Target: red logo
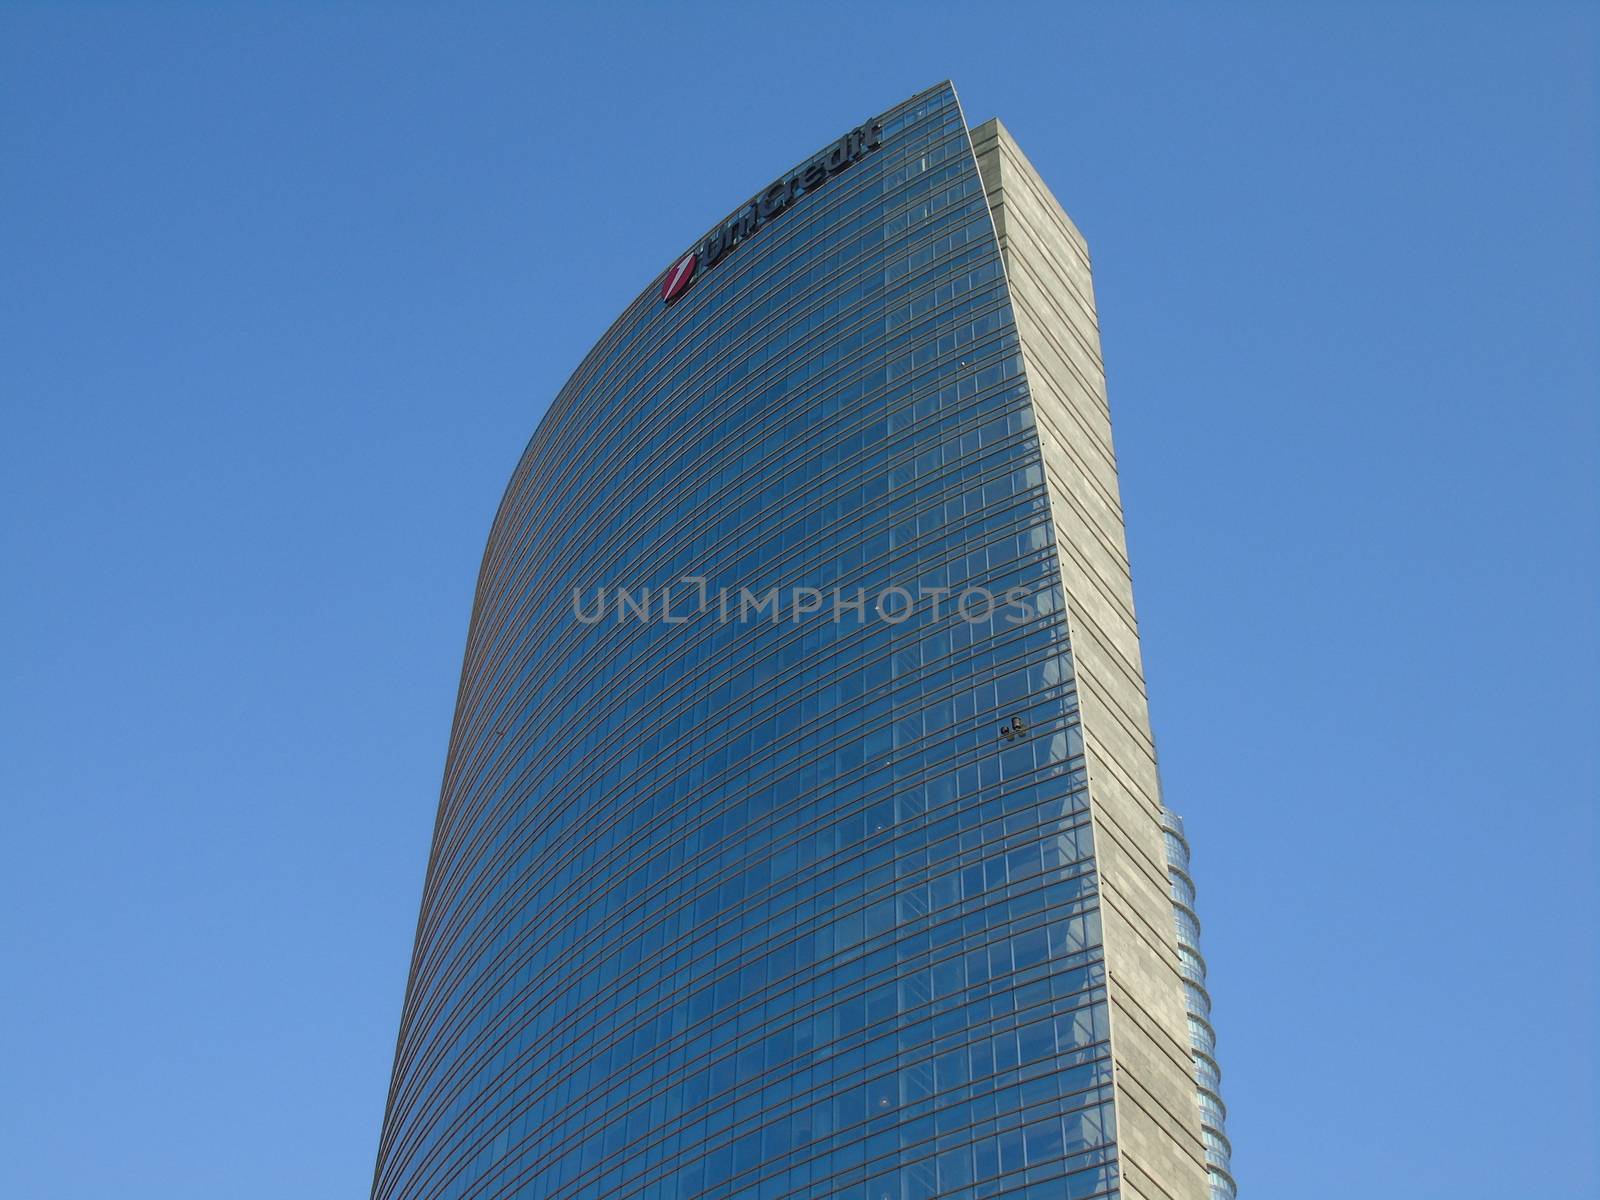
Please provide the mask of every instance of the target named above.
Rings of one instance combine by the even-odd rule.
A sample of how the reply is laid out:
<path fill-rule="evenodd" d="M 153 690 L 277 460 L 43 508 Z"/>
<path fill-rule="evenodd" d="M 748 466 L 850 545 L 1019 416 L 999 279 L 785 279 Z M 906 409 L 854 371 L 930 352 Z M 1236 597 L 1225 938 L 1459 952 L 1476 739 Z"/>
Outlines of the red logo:
<path fill-rule="evenodd" d="M 690 251 L 674 264 L 665 277 L 661 289 L 662 302 L 670 303 L 685 291 L 695 276 L 698 258 L 696 251 Z"/>

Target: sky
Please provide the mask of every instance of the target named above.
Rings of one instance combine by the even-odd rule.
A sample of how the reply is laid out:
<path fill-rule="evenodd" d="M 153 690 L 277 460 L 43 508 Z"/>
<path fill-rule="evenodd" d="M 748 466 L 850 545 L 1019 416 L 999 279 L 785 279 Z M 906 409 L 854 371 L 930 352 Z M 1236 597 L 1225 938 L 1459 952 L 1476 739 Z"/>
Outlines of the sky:
<path fill-rule="evenodd" d="M 547 402 L 622 307 L 716 218 L 843 130 L 948 76 L 970 120 L 1003 119 L 1090 241 L 1165 798 L 1189 821 L 1241 1195 L 1279 1200 L 1571 1198 L 1596 1195 L 1597 697 L 1597 17 L 1565 4 L 801 4 L 732 5 L 0 4 L 0 1018 L 0 1196 L 22 1200 L 266 1200 L 364 1197 L 370 1182 L 479 554 L 504 485 Z"/>

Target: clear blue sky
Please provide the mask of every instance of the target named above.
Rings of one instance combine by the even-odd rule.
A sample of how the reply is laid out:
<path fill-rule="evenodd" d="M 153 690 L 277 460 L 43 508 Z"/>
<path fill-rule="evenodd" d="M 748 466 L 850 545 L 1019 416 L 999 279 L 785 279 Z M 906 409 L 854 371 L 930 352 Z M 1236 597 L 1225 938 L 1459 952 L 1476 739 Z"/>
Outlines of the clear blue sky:
<path fill-rule="evenodd" d="M 366 1195 L 479 555 L 504 482 L 549 398 L 622 306 L 716 217 L 842 129 L 948 75 L 973 121 L 1001 116 L 1086 233 L 1093 251 L 1149 678 L 1168 799 L 1191 823 L 1243 1194 L 1276 1200 L 1565 1198 L 1595 1195 L 1596 857 L 1596 17 L 1575 5 L 838 6 L 791 3 L 705 7 L 6 4 L 0 16 L 0 394 L 3 412 L 0 758 L 0 1195 L 21 1200 L 273 1200 Z"/>

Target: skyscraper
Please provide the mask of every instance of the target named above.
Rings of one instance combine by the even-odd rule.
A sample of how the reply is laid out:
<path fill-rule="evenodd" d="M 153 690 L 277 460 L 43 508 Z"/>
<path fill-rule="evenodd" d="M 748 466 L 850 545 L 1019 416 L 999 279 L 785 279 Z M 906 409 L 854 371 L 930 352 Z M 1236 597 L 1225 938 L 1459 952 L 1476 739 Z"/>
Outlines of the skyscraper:
<path fill-rule="evenodd" d="M 1175 927 L 1191 909 L 1186 856 L 1170 878 L 1085 244 L 1008 135 L 993 121 L 970 132 L 947 83 L 863 122 L 770 183 L 674 258 L 590 352 L 543 418 L 503 497 L 480 572 L 374 1183 L 377 1200 L 761 1200 L 1115 1196 L 1200 1200 L 1231 1195 L 1211 1044 L 1194 1056 L 1204 967 L 1180 954 Z"/>

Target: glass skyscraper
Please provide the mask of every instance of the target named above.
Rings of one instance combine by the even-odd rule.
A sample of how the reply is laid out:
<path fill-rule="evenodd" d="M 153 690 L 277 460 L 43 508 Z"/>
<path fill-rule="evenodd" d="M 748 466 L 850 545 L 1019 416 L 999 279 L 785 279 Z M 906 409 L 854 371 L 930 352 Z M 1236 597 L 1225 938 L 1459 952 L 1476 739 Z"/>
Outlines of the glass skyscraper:
<path fill-rule="evenodd" d="M 551 405 L 507 487 L 481 567 L 374 1182 L 376 1200 L 733 1200 L 1231 1196 L 1219 1107 L 1211 1046 L 1200 1076 L 1190 1030 L 1196 967 L 1180 954 L 1174 902 L 1187 859 L 1169 875 L 1085 245 L 1009 136 L 994 122 L 970 131 L 947 83 L 863 122 L 770 183 L 680 254 L 604 335 Z"/>

